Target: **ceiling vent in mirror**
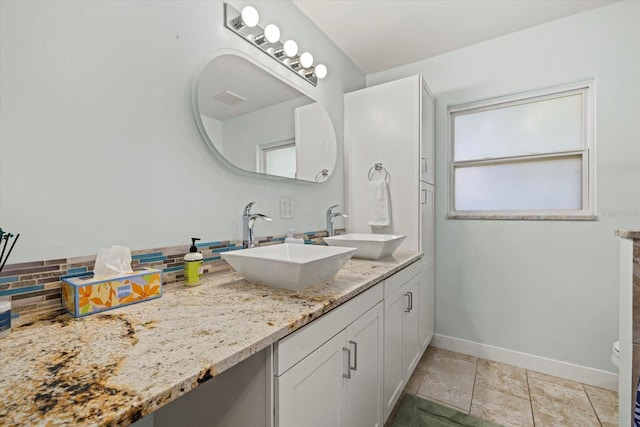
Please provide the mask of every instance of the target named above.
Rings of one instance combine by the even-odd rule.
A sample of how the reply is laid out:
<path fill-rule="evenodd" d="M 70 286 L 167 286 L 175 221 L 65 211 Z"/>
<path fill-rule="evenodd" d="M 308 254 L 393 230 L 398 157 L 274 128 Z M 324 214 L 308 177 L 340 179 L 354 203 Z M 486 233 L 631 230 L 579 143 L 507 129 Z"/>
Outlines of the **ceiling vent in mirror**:
<path fill-rule="evenodd" d="M 247 101 L 247 99 L 241 96 L 230 91 L 223 91 L 213 96 L 213 99 L 227 105 L 232 106 L 240 104 Z"/>
<path fill-rule="evenodd" d="M 299 53 L 297 42 L 289 39 L 283 42 L 280 39 L 280 30 L 275 24 L 267 24 L 263 29 L 260 25 L 260 19 L 258 11 L 253 6 L 246 6 L 240 11 L 224 2 L 225 26 L 230 30 L 258 48 L 296 74 L 316 87 L 318 79 L 326 78 L 328 68 L 322 64 L 314 64 L 313 56 L 308 52 Z"/>

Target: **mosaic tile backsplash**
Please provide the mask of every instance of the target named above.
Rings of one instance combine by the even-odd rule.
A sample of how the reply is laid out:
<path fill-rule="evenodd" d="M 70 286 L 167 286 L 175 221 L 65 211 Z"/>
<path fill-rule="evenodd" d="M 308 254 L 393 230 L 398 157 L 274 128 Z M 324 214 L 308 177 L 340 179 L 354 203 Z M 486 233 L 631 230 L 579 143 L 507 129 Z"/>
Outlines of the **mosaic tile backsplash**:
<path fill-rule="evenodd" d="M 6 265 L 0 275 L 0 300 L 7 300 L 12 302 L 12 325 L 17 326 L 64 312 L 61 291 L 63 278 L 91 275 L 96 256 L 88 256 L 29 262 Z M 163 286 L 183 281 L 183 257 L 189 250 L 189 245 L 132 251 L 132 268 L 149 267 L 163 270 Z M 220 252 L 242 249 L 242 240 L 224 241 L 203 242 L 196 245 L 203 256 L 203 265 L 204 273 L 226 272 L 233 270 L 220 256 Z M 295 237 L 304 237 L 306 244 L 324 244 L 322 238 L 327 236 L 326 230 L 297 233 Z M 286 235 L 259 238 L 256 245 L 261 246 L 282 243 Z M 337 234 L 343 234 L 345 229 L 338 229 Z"/>

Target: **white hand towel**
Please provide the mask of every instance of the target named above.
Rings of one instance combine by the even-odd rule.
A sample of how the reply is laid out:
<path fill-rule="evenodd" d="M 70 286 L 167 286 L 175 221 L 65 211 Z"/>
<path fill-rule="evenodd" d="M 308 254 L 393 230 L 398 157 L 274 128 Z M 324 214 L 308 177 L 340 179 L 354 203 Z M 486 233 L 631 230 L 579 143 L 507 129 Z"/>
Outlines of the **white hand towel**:
<path fill-rule="evenodd" d="M 369 190 L 369 197 L 368 201 L 369 215 L 368 225 L 376 227 L 380 227 L 389 226 L 391 223 L 391 211 L 389 189 L 388 185 L 384 177 L 382 179 L 370 181 Z"/>

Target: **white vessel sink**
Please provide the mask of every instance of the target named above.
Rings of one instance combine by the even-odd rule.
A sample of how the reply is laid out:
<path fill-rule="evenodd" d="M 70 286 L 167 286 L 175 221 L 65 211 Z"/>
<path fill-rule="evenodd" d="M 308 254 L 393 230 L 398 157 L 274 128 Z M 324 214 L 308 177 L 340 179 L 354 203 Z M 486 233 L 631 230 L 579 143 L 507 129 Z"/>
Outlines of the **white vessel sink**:
<path fill-rule="evenodd" d="M 222 258 L 249 282 L 279 288 L 294 290 L 299 290 L 315 284 L 330 280 L 351 257 L 357 249 L 350 247 L 331 247 L 314 245 L 292 244 L 280 244 L 227 252 L 221 254 Z"/>
<path fill-rule="evenodd" d="M 328 245 L 333 246 L 349 247 L 358 248 L 353 257 L 356 258 L 369 259 L 376 260 L 391 255 L 399 246 L 407 236 L 400 235 L 372 234 L 348 233 L 350 234 L 339 235 L 323 238 Z"/>

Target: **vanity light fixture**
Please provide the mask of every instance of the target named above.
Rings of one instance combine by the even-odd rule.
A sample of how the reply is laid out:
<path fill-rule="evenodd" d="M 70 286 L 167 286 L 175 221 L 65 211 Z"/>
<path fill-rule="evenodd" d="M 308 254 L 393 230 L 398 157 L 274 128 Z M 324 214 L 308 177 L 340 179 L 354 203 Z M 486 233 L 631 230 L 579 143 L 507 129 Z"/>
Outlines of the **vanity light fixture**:
<path fill-rule="evenodd" d="M 286 57 L 291 58 L 296 57 L 298 50 L 298 46 L 296 42 L 292 40 L 288 40 L 283 43 L 283 45 L 277 49 L 272 49 L 271 54 L 281 61 L 287 59 L 282 57 L 286 55 Z"/>
<path fill-rule="evenodd" d="M 322 64 L 319 64 L 315 66 L 315 75 L 316 75 L 318 79 L 322 79 L 326 77 L 328 71 L 326 66 Z"/>
<path fill-rule="evenodd" d="M 298 46 L 296 42 L 292 40 L 288 40 L 283 43 L 283 48 L 285 55 L 291 58 L 296 56 L 298 52 Z"/>
<path fill-rule="evenodd" d="M 313 63 L 313 57 L 309 52 L 304 52 L 296 58 L 292 59 L 288 64 L 291 68 L 295 70 L 301 74 L 305 75 L 309 74 L 309 71 L 313 71 L 312 67 Z"/>
<path fill-rule="evenodd" d="M 250 6 L 245 6 L 242 10 L 240 14 L 234 18 L 230 24 L 236 29 L 236 31 L 241 29 L 245 27 L 253 28 L 258 24 L 259 20 L 259 15 L 257 11 L 254 7 Z"/>
<path fill-rule="evenodd" d="M 255 38 L 254 43 L 259 46 L 260 46 L 267 42 L 273 44 L 278 42 L 280 38 L 280 30 L 276 25 L 272 24 L 268 24 L 265 28 L 264 33 L 259 36 Z"/>
<path fill-rule="evenodd" d="M 299 72 L 303 77 L 308 78 L 311 76 L 315 76 L 317 79 L 321 79 L 325 78 L 327 73 L 325 65 L 319 64 L 317 66 L 309 68 L 302 68 Z"/>
<path fill-rule="evenodd" d="M 245 6 L 240 12 L 229 4 L 224 2 L 224 14 L 225 26 L 246 41 L 257 47 L 274 59 L 316 87 L 318 80 L 327 76 L 327 67 L 321 64 L 313 65 L 314 59 L 310 52 L 304 52 L 298 55 L 298 46 L 296 42 L 289 39 L 280 43 L 280 30 L 275 24 L 267 24 L 263 29 L 259 24 L 259 13 L 253 6 Z"/>
<path fill-rule="evenodd" d="M 313 55 L 308 52 L 303 52 L 300 56 L 300 65 L 305 68 L 310 68 L 313 64 Z"/>

